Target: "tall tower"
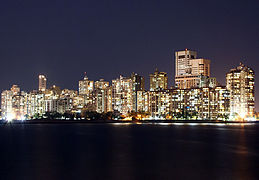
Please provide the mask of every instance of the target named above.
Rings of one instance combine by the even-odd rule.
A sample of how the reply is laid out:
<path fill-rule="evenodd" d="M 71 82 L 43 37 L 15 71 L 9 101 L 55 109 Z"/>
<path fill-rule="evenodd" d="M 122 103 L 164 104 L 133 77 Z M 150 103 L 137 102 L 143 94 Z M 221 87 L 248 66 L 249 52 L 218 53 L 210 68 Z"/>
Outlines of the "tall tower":
<path fill-rule="evenodd" d="M 131 75 L 131 77 L 133 85 L 133 91 L 144 91 L 145 89 L 144 77 L 138 74 L 133 72 Z"/>
<path fill-rule="evenodd" d="M 168 80 L 167 73 L 165 72 L 160 72 L 156 69 L 154 73 L 155 74 L 151 74 L 149 75 L 150 77 L 150 91 L 154 91 L 167 89 L 168 87 Z"/>
<path fill-rule="evenodd" d="M 252 117 L 254 115 L 255 109 L 255 84 L 254 86 L 255 78 L 254 80 L 255 75 L 254 71 L 250 68 L 241 63 L 239 64 L 241 65 L 236 68 L 229 70 L 231 71 L 226 74 L 226 79 L 227 89 L 229 90 L 230 94 L 230 114 L 233 118 L 233 116 L 238 116 L 242 118 L 248 117 Z"/>
<path fill-rule="evenodd" d="M 185 51 L 179 51 L 175 52 L 175 69 L 176 67 L 175 74 L 175 85 L 177 88 L 184 89 L 188 89 L 196 87 L 199 87 L 202 77 L 210 78 L 210 60 L 206 59 L 200 58 L 197 59 L 197 52 L 185 49 Z"/>
<path fill-rule="evenodd" d="M 109 87 L 109 83 L 108 81 L 104 81 L 104 79 L 100 79 L 100 80 L 95 82 L 95 101 L 96 110 L 99 114 L 100 113 L 112 111 L 112 89 L 110 85 Z"/>
<path fill-rule="evenodd" d="M 191 67 L 190 60 L 192 59 L 196 59 L 197 57 L 197 53 L 198 52 L 185 49 L 184 51 L 176 51 L 175 54 L 175 77 L 180 76 L 190 75 L 191 73 Z"/>
<path fill-rule="evenodd" d="M 92 91 L 93 93 L 94 87 L 94 81 L 90 81 L 86 75 L 86 72 L 84 78 L 84 79 L 79 81 L 79 95 L 89 95 Z"/>
<path fill-rule="evenodd" d="M 112 80 L 112 104 L 113 110 L 116 110 L 125 115 L 133 110 L 133 98 L 132 94 L 133 90 L 133 85 L 132 80 L 133 79 L 120 76 L 121 77 L 114 80 Z"/>
<path fill-rule="evenodd" d="M 133 72 L 131 75 L 132 84 L 133 92 L 132 91 L 133 95 L 133 110 L 137 112 L 138 96 L 137 97 L 138 91 L 139 91 L 143 92 L 145 90 L 145 86 L 144 77 L 138 74 Z M 142 94 L 140 92 L 138 93 Z"/>
<path fill-rule="evenodd" d="M 85 73 L 84 79 L 79 81 L 79 94 L 81 98 L 82 96 L 83 100 L 83 106 L 87 106 L 87 109 L 90 109 L 91 111 L 95 110 L 95 105 L 93 104 L 95 104 L 94 100 L 95 102 L 94 91 L 94 81 L 89 80 Z"/>
<path fill-rule="evenodd" d="M 13 85 L 11 89 L 12 90 L 6 90 L 1 93 L 1 102 L 2 118 L 8 120 L 15 120 L 13 119 L 19 120 L 24 119 L 26 112 L 25 94 L 23 91 L 21 92 L 19 87 L 17 85 Z"/>
<path fill-rule="evenodd" d="M 46 90 L 46 86 L 47 80 L 45 76 L 43 75 L 39 75 L 39 91 L 45 92 L 44 91 Z"/>
<path fill-rule="evenodd" d="M 13 92 L 10 90 L 6 90 L 1 93 L 1 107 L 2 115 L 2 119 L 11 120 L 15 118 L 13 115 L 12 106 L 12 102 Z"/>

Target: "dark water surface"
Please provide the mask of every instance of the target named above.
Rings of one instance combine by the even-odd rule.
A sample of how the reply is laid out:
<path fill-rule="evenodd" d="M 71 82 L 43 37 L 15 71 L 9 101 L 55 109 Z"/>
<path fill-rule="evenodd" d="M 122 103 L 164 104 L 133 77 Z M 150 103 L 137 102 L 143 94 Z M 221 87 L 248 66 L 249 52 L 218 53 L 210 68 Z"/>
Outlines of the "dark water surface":
<path fill-rule="evenodd" d="M 115 180 L 139 179 L 147 180 L 154 179 L 259 179 L 259 125 L 182 125 L 136 124 L 30 124 L 25 125 L 19 124 L 0 125 L 0 179 L 7 180 L 15 179 L 34 180 L 38 179 L 47 180 L 61 179 L 62 180 L 75 179 L 117 179 Z"/>

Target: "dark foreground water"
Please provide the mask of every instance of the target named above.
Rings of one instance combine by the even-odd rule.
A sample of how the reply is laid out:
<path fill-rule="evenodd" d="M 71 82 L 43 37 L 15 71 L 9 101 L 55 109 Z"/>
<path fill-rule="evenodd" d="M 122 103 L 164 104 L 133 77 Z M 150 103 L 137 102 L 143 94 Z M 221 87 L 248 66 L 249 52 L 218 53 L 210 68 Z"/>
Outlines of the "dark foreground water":
<path fill-rule="evenodd" d="M 239 125 L 232 126 L 228 125 L 183 125 L 179 124 L 170 125 L 146 124 L 142 125 L 126 124 L 50 124 L 12 125 L 0 125 L 0 179 L 6 180 L 17 179 L 35 180 L 39 179 L 46 180 L 54 180 L 99 179 L 114 179 L 118 180 L 137 179 L 149 180 L 154 179 L 259 179 L 259 125 L 247 125 L 243 126 Z"/>

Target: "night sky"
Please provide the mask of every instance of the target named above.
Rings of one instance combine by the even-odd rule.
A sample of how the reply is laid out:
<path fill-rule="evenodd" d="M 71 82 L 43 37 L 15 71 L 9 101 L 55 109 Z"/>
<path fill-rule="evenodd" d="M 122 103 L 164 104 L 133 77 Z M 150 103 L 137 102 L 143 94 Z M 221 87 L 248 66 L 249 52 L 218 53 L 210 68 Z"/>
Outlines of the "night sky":
<path fill-rule="evenodd" d="M 194 0 L 190 1 L 134 0 L 78 0 L 74 1 L 54 0 L 5 0 L 0 3 L 0 52 L 1 68 L 0 75 L 1 79 L 0 90 L 9 89 L 12 84 L 18 84 L 22 90 L 38 89 L 38 74 L 45 74 L 48 79 L 48 86 L 55 84 L 62 88 L 77 89 L 78 81 L 82 78 L 85 71 L 90 79 L 95 80 L 102 78 L 109 81 L 116 78 L 120 75 L 129 76 L 131 72 L 136 72 L 146 77 L 146 82 L 150 81 L 147 76 L 157 68 L 168 73 L 170 86 L 173 85 L 174 69 L 174 51 L 187 48 L 198 51 L 198 56 L 211 59 L 211 68 L 212 76 L 216 76 L 221 84 L 225 84 L 225 74 L 232 68 L 236 67 L 241 61 L 255 70 L 259 65 L 259 1 L 227 1 L 223 0 L 211 1 L 204 1 Z M 256 84 L 259 84 L 259 77 L 256 71 Z M 259 101 L 257 101 L 257 110 L 259 110 Z M 255 96 L 259 99 L 259 92 Z"/>

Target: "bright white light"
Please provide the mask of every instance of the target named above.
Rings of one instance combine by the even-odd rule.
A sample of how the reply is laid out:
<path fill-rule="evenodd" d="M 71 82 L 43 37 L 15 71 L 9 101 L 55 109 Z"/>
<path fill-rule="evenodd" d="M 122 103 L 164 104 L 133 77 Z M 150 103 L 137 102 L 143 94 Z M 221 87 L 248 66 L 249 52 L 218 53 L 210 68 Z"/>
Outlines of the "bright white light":
<path fill-rule="evenodd" d="M 243 111 L 241 111 L 240 116 L 243 120 L 244 119 L 246 115 L 247 114 Z"/>
<path fill-rule="evenodd" d="M 197 123 L 187 123 L 187 124 L 192 126 L 199 125 Z"/>
<path fill-rule="evenodd" d="M 157 123 L 160 125 L 166 125 L 167 126 L 172 124 L 170 123 Z"/>
<path fill-rule="evenodd" d="M 23 116 L 21 116 L 20 120 L 22 120 L 22 121 L 26 120 L 26 118 L 23 114 Z"/>
<path fill-rule="evenodd" d="M 244 119 L 247 121 L 256 121 L 256 118 L 254 117 L 249 117 Z"/>
<path fill-rule="evenodd" d="M 15 115 L 12 111 L 12 113 L 8 113 L 6 119 L 9 123 L 10 122 L 15 119 Z"/>

